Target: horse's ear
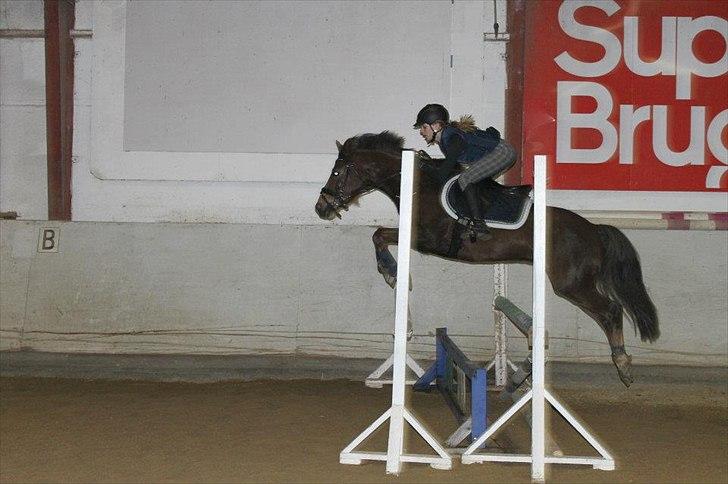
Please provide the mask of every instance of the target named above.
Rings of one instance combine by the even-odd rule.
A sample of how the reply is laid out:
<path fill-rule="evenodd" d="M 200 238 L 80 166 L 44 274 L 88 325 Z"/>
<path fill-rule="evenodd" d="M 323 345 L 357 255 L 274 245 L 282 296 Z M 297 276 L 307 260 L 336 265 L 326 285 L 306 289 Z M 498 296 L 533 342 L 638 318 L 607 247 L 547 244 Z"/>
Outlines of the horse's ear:
<path fill-rule="evenodd" d="M 339 152 L 341 152 L 341 151 L 343 147 L 343 146 L 337 139 L 336 141 L 336 145 Z"/>

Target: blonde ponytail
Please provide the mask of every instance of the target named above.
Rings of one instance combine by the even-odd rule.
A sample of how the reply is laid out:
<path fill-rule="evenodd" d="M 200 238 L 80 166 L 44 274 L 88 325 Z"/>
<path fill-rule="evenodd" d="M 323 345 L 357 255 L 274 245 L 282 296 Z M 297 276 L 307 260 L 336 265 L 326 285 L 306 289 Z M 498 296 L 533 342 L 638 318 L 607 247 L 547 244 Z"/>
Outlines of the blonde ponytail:
<path fill-rule="evenodd" d="M 471 115 L 464 115 L 460 117 L 459 121 L 452 121 L 450 124 L 454 127 L 465 132 L 472 132 L 479 129 L 475 123 L 474 117 Z"/>

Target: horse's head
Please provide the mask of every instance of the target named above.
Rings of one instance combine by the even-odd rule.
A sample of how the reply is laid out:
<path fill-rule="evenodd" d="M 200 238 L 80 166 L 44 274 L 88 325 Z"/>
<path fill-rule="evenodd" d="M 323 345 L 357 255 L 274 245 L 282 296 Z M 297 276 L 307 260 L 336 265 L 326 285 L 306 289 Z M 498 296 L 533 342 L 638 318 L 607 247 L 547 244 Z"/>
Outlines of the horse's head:
<path fill-rule="evenodd" d="M 315 209 L 320 218 L 327 220 L 332 220 L 336 217 L 341 217 L 340 210 L 347 210 L 350 204 L 362 195 L 376 189 L 381 189 L 383 180 L 388 176 L 386 167 L 377 161 L 384 156 L 391 158 L 395 153 L 399 158 L 404 140 L 395 134 L 386 131 L 379 134 L 366 134 L 350 138 L 343 144 L 336 140 L 338 155 L 328 180 L 321 190 Z"/>

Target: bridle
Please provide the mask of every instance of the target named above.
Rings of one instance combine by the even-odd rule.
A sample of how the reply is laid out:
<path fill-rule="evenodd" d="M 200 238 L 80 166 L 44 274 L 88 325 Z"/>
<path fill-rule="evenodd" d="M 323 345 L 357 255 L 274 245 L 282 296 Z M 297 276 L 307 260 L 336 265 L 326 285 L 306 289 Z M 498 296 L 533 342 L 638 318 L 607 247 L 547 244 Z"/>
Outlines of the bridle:
<path fill-rule="evenodd" d="M 376 189 L 381 189 L 384 182 L 402 173 L 398 171 L 375 184 L 366 181 L 371 179 L 371 177 L 364 178 L 353 162 L 349 161 L 344 164 L 341 171 L 333 170 L 332 174 L 337 177 L 342 174 L 345 175 L 338 180 L 333 191 L 325 186 L 320 190 L 321 196 L 326 195 L 329 197 L 323 197 L 324 200 L 332 209 L 337 210 L 341 208 L 348 209 L 348 204 L 355 198 L 363 194 Z M 343 190 L 351 174 L 355 176 L 362 182 L 363 191 L 346 196 Z M 334 163 L 345 161 L 341 156 Z M 394 195 L 398 198 L 400 195 Z"/>
<path fill-rule="evenodd" d="M 349 202 L 353 199 L 355 195 L 350 195 L 347 197 L 344 193 L 343 188 L 346 184 L 351 173 L 355 174 L 365 185 L 365 180 L 361 175 L 352 162 L 345 163 L 341 171 L 333 170 L 332 175 L 339 177 L 342 173 L 344 176 L 339 178 L 335 186 L 335 190 L 331 190 L 325 186 L 321 189 L 321 194 L 330 196 L 331 200 L 324 197 L 325 202 L 334 209 L 347 208 Z M 335 163 L 345 161 L 342 157 L 338 157 Z"/>

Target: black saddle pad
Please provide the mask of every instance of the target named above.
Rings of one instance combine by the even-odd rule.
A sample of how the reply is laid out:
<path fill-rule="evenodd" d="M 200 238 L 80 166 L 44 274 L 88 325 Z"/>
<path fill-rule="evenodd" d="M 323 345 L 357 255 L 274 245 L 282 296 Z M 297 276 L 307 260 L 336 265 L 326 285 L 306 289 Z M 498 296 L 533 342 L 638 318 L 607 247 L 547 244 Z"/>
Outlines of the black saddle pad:
<path fill-rule="evenodd" d="M 479 194 L 485 200 L 487 207 L 484 216 L 486 222 L 490 227 L 512 229 L 519 228 L 528 216 L 532 203 L 531 193 L 533 188 L 529 185 L 513 186 L 504 186 L 490 179 L 479 182 Z M 455 176 L 445 183 L 441 200 L 444 209 L 454 218 L 472 218 L 470 209 Z"/>

